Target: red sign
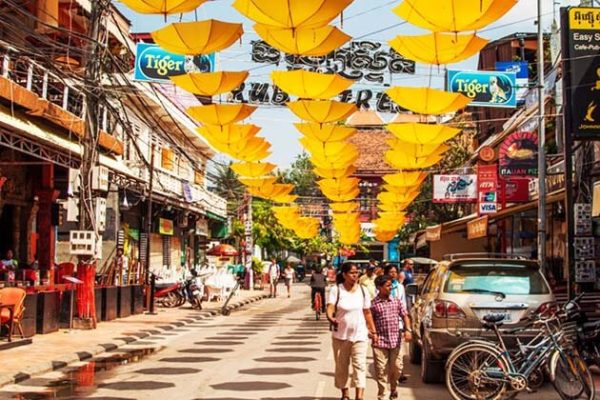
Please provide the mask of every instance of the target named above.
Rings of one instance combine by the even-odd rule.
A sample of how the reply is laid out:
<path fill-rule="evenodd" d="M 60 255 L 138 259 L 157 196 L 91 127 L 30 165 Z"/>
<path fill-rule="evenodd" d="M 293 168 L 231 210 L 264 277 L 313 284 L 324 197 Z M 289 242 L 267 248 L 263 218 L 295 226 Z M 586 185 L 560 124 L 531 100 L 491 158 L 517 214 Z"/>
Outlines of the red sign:
<path fill-rule="evenodd" d="M 507 180 L 501 180 L 502 184 L 500 185 L 499 196 L 503 204 L 508 203 L 529 202 L 529 179 L 509 179 Z"/>
<path fill-rule="evenodd" d="M 504 177 L 536 177 L 538 174 L 537 166 L 538 152 L 538 138 L 537 133 L 529 132 L 523 132 L 519 131 L 513 133 L 507 137 L 501 145 L 499 153 L 500 171 L 500 175 Z"/>
<path fill-rule="evenodd" d="M 494 164 L 492 165 L 478 165 L 478 214 L 483 215 L 496 213 L 498 210 L 498 166 Z"/>
<path fill-rule="evenodd" d="M 479 152 L 479 156 L 482 161 L 489 162 L 494 160 L 495 156 L 495 150 L 490 146 L 484 146 Z"/>

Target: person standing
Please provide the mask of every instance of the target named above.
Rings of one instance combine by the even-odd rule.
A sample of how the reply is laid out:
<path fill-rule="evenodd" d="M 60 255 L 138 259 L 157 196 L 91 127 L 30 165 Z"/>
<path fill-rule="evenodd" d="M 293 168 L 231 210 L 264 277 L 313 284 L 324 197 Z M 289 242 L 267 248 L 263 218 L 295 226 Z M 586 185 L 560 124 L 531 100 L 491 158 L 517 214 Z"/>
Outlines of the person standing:
<path fill-rule="evenodd" d="M 129 261 L 122 248 L 118 248 L 114 260 L 115 281 L 115 285 L 120 286 L 128 284 L 128 277 Z"/>
<path fill-rule="evenodd" d="M 404 285 L 414 284 L 414 261 L 410 259 L 405 259 L 403 265 L 403 271 L 405 275 Z"/>
<path fill-rule="evenodd" d="M 296 275 L 296 273 L 294 269 L 291 265 L 290 263 L 287 263 L 286 267 L 283 272 L 285 283 L 287 290 L 288 298 L 292 297 L 291 296 L 291 288 L 293 281 L 294 283 L 294 278 Z"/>
<path fill-rule="evenodd" d="M 391 297 L 392 279 L 389 275 L 378 276 L 375 283 L 378 293 L 371 306 L 371 311 L 377 334 L 372 346 L 375 369 L 375 376 L 378 387 L 378 400 L 398 399 L 397 384 L 400 374 L 398 362 L 401 345 L 401 339 L 399 321 L 403 320 L 405 326 L 409 327 L 410 323 L 406 307 L 398 298 Z M 406 342 L 412 340 L 411 331 L 406 329 L 403 331 Z M 388 382 L 390 386 L 389 398 L 386 392 Z"/>
<path fill-rule="evenodd" d="M 311 304 L 314 309 L 314 302 L 316 293 L 320 293 L 321 296 L 322 312 L 326 312 L 325 294 L 325 290 L 327 286 L 326 276 L 323 274 L 320 266 L 317 266 L 313 272 L 311 276 L 310 284 L 311 288 Z"/>
<path fill-rule="evenodd" d="M 353 371 L 350 385 L 356 389 L 355 399 L 360 400 L 364 399 L 364 391 L 366 386 L 367 354 L 369 336 L 376 340 L 376 332 L 370 310 L 371 302 L 369 296 L 362 286 L 358 284 L 358 277 L 359 271 L 357 265 L 352 263 L 344 263 L 341 267 L 341 275 L 343 282 L 332 287 L 329 295 L 327 309 L 327 318 L 333 327 L 332 342 L 335 364 L 335 386 L 342 391 L 342 400 L 349 400 L 349 389 L 347 385 L 351 363 Z"/>
<path fill-rule="evenodd" d="M 7 271 L 11 271 L 15 272 L 18 267 L 18 263 L 14 258 L 13 250 L 9 249 L 6 252 L 5 258 L 1 261 L 2 267 L 3 270 Z"/>
<path fill-rule="evenodd" d="M 399 271 L 397 266 L 393 264 L 388 264 L 385 269 L 385 275 L 388 275 L 392 279 L 391 288 L 391 292 L 390 296 L 393 298 L 397 298 L 403 304 L 405 309 L 407 308 L 405 289 L 401 281 L 405 279 L 404 271 Z M 399 383 L 405 382 L 408 378 L 403 374 L 404 356 L 403 348 L 400 347 L 398 358 L 398 368 L 400 373 L 399 378 Z M 404 329 L 404 324 L 403 320 L 399 320 L 399 330 Z"/>
<path fill-rule="evenodd" d="M 375 275 L 375 271 L 376 267 L 370 264 L 366 267 L 366 273 L 359 278 L 359 284 L 364 287 L 367 291 L 369 295 L 371 300 L 375 297 L 376 292 L 375 281 L 376 276 Z"/>
<path fill-rule="evenodd" d="M 277 286 L 280 276 L 280 268 L 275 258 L 273 258 L 268 270 L 269 278 L 270 297 L 274 299 L 277 295 Z"/>

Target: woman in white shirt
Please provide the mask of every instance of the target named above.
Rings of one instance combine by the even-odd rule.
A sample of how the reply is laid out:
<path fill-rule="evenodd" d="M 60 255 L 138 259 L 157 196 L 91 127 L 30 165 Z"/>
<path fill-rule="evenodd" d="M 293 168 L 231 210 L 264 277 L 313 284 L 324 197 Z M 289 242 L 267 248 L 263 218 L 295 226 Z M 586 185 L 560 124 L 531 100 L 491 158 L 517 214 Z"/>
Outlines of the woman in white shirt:
<path fill-rule="evenodd" d="M 291 287 L 294 280 L 295 275 L 295 271 L 289 263 L 288 263 L 285 268 L 283 274 L 284 274 L 285 282 L 287 289 L 288 298 L 291 297 Z"/>
<path fill-rule="evenodd" d="M 330 290 L 327 309 L 327 317 L 333 328 L 332 340 L 335 363 L 335 386 L 342 391 L 342 400 L 349 400 L 349 389 L 347 385 L 350 363 L 352 362 L 353 372 L 350 386 L 356 388 L 356 400 L 363 400 L 366 381 L 368 338 L 376 334 L 375 326 L 370 311 L 371 301 L 369 295 L 358 283 L 359 269 L 354 263 L 344 263 L 341 268 L 343 283 L 339 283 Z"/>

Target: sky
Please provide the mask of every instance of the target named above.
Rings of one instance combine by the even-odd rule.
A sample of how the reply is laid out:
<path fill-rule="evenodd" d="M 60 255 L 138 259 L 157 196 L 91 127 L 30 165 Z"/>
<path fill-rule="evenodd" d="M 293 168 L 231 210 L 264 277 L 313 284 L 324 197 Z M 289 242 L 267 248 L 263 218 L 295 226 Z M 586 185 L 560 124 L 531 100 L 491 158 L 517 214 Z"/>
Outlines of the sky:
<path fill-rule="evenodd" d="M 422 34 L 427 32 L 403 22 L 392 10 L 401 1 L 379 0 L 355 0 L 343 13 L 343 26 L 339 17 L 332 23 L 354 38 L 385 43 L 398 35 Z M 243 23 L 245 32 L 241 43 L 236 43 L 229 48 L 217 54 L 217 69 L 222 70 L 250 70 L 250 76 L 246 82 L 270 82 L 270 74 L 276 67 L 252 62 L 250 54 L 251 48 L 250 41 L 260 39 L 252 28 L 253 22 L 237 12 L 231 5 L 234 0 L 210 0 L 197 9 L 198 20 L 217 19 L 222 21 Z M 272 162 L 285 169 L 303 149 L 298 142 L 300 136 L 292 124 L 299 121 L 286 107 L 262 106 L 245 122 L 255 124 L 262 127 L 261 133 L 272 145 L 272 154 L 266 161 Z M 493 24 L 477 33 L 487 40 L 494 40 L 518 32 L 536 32 L 537 0 L 519 0 L 513 9 Z M 426 86 L 431 82 L 432 87 L 441 89 L 444 81 L 443 69 L 418 64 L 415 75 L 398 74 L 393 76 L 392 85 L 415 86 Z M 162 16 L 152 16 L 137 14 L 116 0 L 117 6 L 132 23 L 132 32 L 149 32 L 163 27 L 166 23 Z M 571 0 L 555 1 L 555 10 L 551 0 L 543 0 L 542 21 L 545 29 L 551 24 L 554 13 L 561 5 L 572 5 L 579 2 Z M 468 60 L 447 67 L 454 69 L 477 69 L 477 55 Z M 183 21 L 195 21 L 194 12 L 183 16 Z M 368 85 L 374 91 L 382 91 L 387 88 Z M 167 22 L 178 22 L 180 17 L 168 17 Z M 391 119 L 393 115 L 381 115 L 386 121 Z M 359 90 L 362 85 L 356 84 L 352 87 Z M 285 68 L 282 63 L 278 69 Z"/>

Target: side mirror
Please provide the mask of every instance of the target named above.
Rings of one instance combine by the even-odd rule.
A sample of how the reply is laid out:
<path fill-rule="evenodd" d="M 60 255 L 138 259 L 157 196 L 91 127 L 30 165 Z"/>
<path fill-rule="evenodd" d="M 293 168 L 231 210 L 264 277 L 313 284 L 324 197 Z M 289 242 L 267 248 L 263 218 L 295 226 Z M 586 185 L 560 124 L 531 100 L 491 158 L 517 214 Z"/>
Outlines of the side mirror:
<path fill-rule="evenodd" d="M 418 284 L 410 284 L 406 286 L 406 294 L 410 296 L 417 296 L 419 293 L 419 288 Z"/>

